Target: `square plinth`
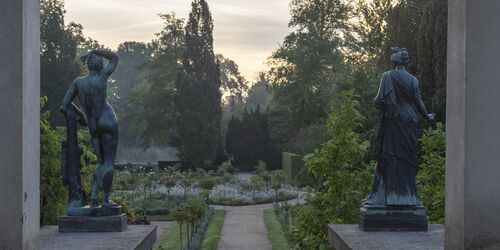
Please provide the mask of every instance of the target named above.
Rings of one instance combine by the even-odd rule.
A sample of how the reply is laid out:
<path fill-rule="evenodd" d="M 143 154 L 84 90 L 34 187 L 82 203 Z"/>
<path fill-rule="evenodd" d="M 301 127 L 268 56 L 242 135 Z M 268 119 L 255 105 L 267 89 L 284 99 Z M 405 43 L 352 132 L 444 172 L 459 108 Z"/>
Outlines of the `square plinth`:
<path fill-rule="evenodd" d="M 428 231 L 428 220 L 423 206 L 401 207 L 371 206 L 363 206 L 360 210 L 360 215 L 359 228 L 365 231 Z"/>
<path fill-rule="evenodd" d="M 373 231 L 369 232 L 361 230 L 358 225 L 354 224 L 349 225 L 343 224 L 330 224 L 328 227 L 328 232 L 329 242 L 334 249 L 339 250 L 425 250 L 444 250 L 444 226 L 437 224 L 430 224 L 428 227 L 428 231 L 412 232 L 398 231 Z"/>
<path fill-rule="evenodd" d="M 152 250 L 157 238 L 157 225 L 130 225 L 122 232 L 88 232 L 84 233 L 76 232 L 72 232 L 60 233 L 57 226 L 45 226 L 41 228 L 40 237 L 40 250 L 114 250 Z"/>
<path fill-rule="evenodd" d="M 60 217 L 58 222 L 59 228 L 59 232 L 120 232 L 124 231 L 127 227 L 127 217 L 124 213 L 120 215 L 92 217 L 90 216 L 64 216 Z"/>

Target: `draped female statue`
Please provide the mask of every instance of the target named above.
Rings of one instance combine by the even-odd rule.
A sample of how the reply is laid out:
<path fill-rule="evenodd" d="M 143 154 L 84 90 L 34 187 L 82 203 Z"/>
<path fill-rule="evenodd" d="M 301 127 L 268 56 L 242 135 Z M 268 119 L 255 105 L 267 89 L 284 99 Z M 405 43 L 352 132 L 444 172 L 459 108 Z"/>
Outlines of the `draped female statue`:
<path fill-rule="evenodd" d="M 419 121 L 417 113 L 429 121 L 435 120 L 435 114 L 429 114 L 421 98 L 418 80 L 412 75 L 406 71 L 406 66 L 409 62 L 409 52 L 403 48 L 395 48 L 391 57 L 391 61 L 395 65 L 395 69 L 384 73 L 381 80 L 378 93 L 374 100 L 375 105 L 380 112 L 378 127 L 376 133 L 377 162 L 372 193 L 363 201 L 362 216 L 363 221 L 363 207 L 365 212 L 371 209 L 388 211 L 392 210 L 403 211 L 410 211 L 423 210 L 421 202 L 417 195 L 416 184 L 418 136 Z"/>

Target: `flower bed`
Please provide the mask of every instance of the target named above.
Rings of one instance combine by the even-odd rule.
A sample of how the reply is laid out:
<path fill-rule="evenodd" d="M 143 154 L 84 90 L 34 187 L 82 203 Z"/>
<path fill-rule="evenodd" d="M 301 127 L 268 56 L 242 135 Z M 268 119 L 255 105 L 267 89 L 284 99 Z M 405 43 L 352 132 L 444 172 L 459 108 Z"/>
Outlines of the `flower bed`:
<path fill-rule="evenodd" d="M 287 187 L 279 188 L 278 191 L 270 189 L 262 189 L 250 190 L 239 185 L 229 184 L 231 185 L 217 185 L 211 192 L 209 196 L 210 203 L 216 205 L 252 205 L 259 204 L 270 203 L 278 201 L 283 201 L 293 199 L 297 197 L 297 191 L 291 187 Z"/>

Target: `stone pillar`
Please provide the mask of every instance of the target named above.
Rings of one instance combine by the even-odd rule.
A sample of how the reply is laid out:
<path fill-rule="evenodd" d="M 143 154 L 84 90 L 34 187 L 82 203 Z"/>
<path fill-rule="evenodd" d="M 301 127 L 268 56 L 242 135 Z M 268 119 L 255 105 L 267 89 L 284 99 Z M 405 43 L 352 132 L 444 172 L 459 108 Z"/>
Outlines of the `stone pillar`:
<path fill-rule="evenodd" d="M 445 245 L 446 249 L 500 249 L 500 20 L 498 16 L 500 9 L 500 0 L 454 0 L 449 2 L 448 36 L 447 115 L 446 190 L 446 218 Z"/>
<path fill-rule="evenodd" d="M 39 1 L 35 0 L 0 0 L 0 189 L 0 249 L 36 249 L 38 245 L 39 225 L 39 183 L 40 133 L 39 123 L 40 61 Z"/>

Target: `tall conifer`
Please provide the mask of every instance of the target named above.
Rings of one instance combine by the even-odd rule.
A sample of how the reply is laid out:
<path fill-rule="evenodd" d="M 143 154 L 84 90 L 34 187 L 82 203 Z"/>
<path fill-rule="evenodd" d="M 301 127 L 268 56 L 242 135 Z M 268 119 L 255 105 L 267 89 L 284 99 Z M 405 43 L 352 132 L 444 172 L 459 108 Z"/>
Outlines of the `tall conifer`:
<path fill-rule="evenodd" d="M 175 99 L 175 133 L 173 142 L 179 149 L 181 158 L 188 160 L 198 166 L 210 164 L 216 156 L 217 148 L 220 143 L 220 122 L 222 114 L 221 106 L 220 79 L 220 70 L 213 51 L 213 22 L 207 2 L 203 0 L 194 0 L 185 31 L 186 47 L 183 58 L 182 69 L 175 84 L 177 92 Z"/>

